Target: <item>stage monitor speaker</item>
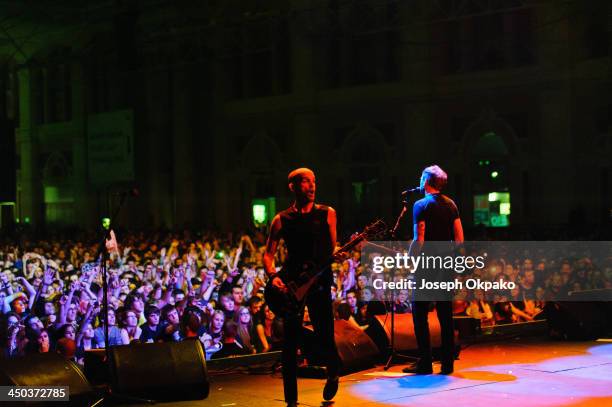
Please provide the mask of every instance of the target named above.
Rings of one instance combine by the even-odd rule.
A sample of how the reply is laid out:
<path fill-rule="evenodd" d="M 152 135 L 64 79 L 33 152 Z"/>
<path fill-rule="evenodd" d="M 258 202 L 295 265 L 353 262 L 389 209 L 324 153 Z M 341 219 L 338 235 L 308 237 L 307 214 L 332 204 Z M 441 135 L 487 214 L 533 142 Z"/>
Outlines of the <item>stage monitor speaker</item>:
<path fill-rule="evenodd" d="M 570 291 L 568 294 L 568 299 L 572 302 L 580 302 L 603 303 L 609 303 L 612 299 L 612 288 L 603 288 L 599 289 L 595 289 L 575 291 Z"/>
<path fill-rule="evenodd" d="M 342 364 L 342 371 L 352 371 L 370 365 L 376 360 L 380 353 L 380 351 L 376 345 L 364 331 L 358 327 L 344 320 L 336 320 L 334 323 L 334 334 L 337 348 Z"/>
<path fill-rule="evenodd" d="M 117 346 L 111 348 L 111 386 L 114 392 L 121 396 L 126 396 L 157 400 L 197 400 L 206 398 L 209 393 L 209 383 L 204 351 L 200 341 L 196 339 L 178 342 L 134 344 L 127 346 Z"/>
<path fill-rule="evenodd" d="M 344 320 L 334 320 L 334 337 L 339 356 L 341 360 L 341 365 L 342 373 L 346 373 L 364 368 L 372 365 L 380 355 L 380 351 L 376 345 L 368 335 L 360 328 Z M 304 326 L 304 349 L 306 357 L 310 364 L 319 365 L 324 365 L 323 357 L 319 351 L 320 348 L 318 340 L 311 326 Z"/>
<path fill-rule="evenodd" d="M 88 381 L 94 386 L 106 384 L 110 382 L 108 365 L 106 363 L 105 349 L 91 349 L 85 351 L 84 362 L 84 373 Z"/>
<path fill-rule="evenodd" d="M 0 385 L 5 386 L 69 386 L 69 402 L 55 402 L 55 405 L 63 405 L 80 406 L 93 404 L 98 398 L 82 372 L 74 363 L 63 358 L 54 352 L 28 355 L 23 357 L 0 359 Z M 41 402 L 40 405 L 50 405 L 49 402 Z M 19 402 L 22 406 L 25 402 Z"/>
<path fill-rule="evenodd" d="M 588 340 L 595 339 L 607 333 L 609 320 L 609 303 L 603 302 L 548 302 L 544 309 L 547 321 L 552 335 L 556 335 L 563 339 L 578 340 Z"/>

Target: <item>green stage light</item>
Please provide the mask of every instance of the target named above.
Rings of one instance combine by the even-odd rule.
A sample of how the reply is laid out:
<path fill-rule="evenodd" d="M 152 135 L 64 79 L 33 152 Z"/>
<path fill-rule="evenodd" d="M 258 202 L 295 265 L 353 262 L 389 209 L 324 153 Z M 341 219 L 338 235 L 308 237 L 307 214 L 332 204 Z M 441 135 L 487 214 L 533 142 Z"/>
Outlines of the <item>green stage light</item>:
<path fill-rule="evenodd" d="M 493 171 L 491 174 L 491 178 L 497 178 L 499 174 L 497 171 Z"/>
<path fill-rule="evenodd" d="M 30 223 L 30 219 L 29 217 L 25 217 L 24 219 L 24 223 L 28 224 Z"/>
<path fill-rule="evenodd" d="M 256 227 L 260 227 L 268 225 L 271 220 L 276 212 L 276 199 L 272 197 L 267 198 L 261 198 L 253 199 L 251 206 L 252 221 Z"/>
<path fill-rule="evenodd" d="M 267 209 L 265 205 L 261 204 L 252 204 L 253 219 L 256 224 L 263 224 L 267 223 Z"/>

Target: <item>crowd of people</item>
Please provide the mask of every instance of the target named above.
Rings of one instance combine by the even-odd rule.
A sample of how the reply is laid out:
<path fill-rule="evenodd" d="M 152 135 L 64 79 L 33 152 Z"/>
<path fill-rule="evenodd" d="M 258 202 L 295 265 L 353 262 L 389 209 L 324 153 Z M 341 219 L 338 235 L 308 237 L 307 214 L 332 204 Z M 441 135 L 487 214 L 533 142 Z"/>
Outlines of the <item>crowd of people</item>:
<path fill-rule="evenodd" d="M 108 340 L 110 346 L 161 341 L 201 340 L 208 359 L 278 350 L 283 339 L 282 322 L 266 305 L 262 295 L 266 280 L 262 262 L 266 237 L 260 233 L 238 237 L 203 234 L 161 233 L 124 233 L 107 241 L 110 257 L 108 264 Z M 82 364 L 86 350 L 104 347 L 103 278 L 97 258 L 98 246 L 95 239 L 80 238 L 76 240 L 56 238 L 47 240 L 26 240 L 0 243 L 0 347 L 5 358 L 40 352 L 57 352 Z M 500 259 L 487 269 L 477 271 L 493 279 L 502 276 L 517 283 L 517 288 L 506 292 L 465 291 L 457 293 L 453 313 L 480 319 L 482 327 L 542 318 L 545 302 L 551 294 L 593 288 L 612 288 L 612 261 L 597 267 L 587 258 L 533 258 L 524 256 L 510 259 Z M 331 264 L 335 283 L 330 294 L 334 300 L 336 316 L 364 329 L 372 322 L 373 314 L 393 308 L 398 313 L 411 312 L 410 294 L 401 290 L 392 302 L 380 301 L 364 266 L 360 264 L 360 252 L 356 249 L 343 262 Z M 276 264 L 281 265 L 286 252 L 281 246 Z"/>

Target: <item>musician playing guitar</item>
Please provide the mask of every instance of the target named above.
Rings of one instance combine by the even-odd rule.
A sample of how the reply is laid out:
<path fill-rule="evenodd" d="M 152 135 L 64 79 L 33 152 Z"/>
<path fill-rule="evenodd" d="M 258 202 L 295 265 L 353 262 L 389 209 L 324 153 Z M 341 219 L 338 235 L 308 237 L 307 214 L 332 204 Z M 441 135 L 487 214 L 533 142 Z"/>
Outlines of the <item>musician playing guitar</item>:
<path fill-rule="evenodd" d="M 289 208 L 276 215 L 273 220 L 263 261 L 270 284 L 281 290 L 286 290 L 285 282 L 289 283 L 297 276 L 304 264 L 314 264 L 324 266 L 332 256 L 336 242 L 336 213 L 333 208 L 315 203 L 316 182 L 313 171 L 306 168 L 300 168 L 290 172 L 288 178 L 289 188 L 295 196 L 295 201 Z M 323 393 L 324 400 L 331 400 L 337 392 L 339 379 L 338 375 L 340 362 L 334 339 L 334 326 L 331 295 L 332 275 L 329 266 L 309 290 L 306 300 L 310 317 L 322 351 L 327 363 L 327 380 Z M 285 401 L 289 407 L 297 405 L 297 349 L 298 339 L 302 329 L 303 311 L 284 316 L 284 342 L 282 350 L 282 369 Z M 288 255 L 283 267 L 282 278 L 277 273 L 274 263 L 274 257 L 281 237 L 287 246 Z"/>

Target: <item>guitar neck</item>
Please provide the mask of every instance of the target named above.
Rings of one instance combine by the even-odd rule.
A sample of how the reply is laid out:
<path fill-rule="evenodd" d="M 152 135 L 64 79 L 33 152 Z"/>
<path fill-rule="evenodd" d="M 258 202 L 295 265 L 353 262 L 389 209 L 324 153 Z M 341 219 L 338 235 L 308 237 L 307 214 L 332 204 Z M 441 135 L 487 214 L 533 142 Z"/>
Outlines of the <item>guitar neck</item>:
<path fill-rule="evenodd" d="M 343 253 L 347 252 L 355 247 L 360 243 L 369 238 L 372 234 L 373 228 L 367 226 L 366 230 L 358 234 L 345 244 L 338 249 L 334 253 L 330 258 L 327 264 L 317 270 L 310 270 L 302 273 L 302 277 L 301 282 L 296 281 L 290 282 L 287 285 L 289 289 L 297 300 L 302 302 L 311 286 L 316 282 L 319 277 L 328 267 L 331 263 L 335 261 L 335 255 L 339 253 Z M 378 225 L 380 230 L 381 221 L 377 221 L 375 225 Z"/>
<path fill-rule="evenodd" d="M 348 242 L 344 245 L 339 248 L 335 253 L 343 253 L 353 249 L 356 246 L 364 240 L 364 238 L 361 233 L 359 235 L 355 237 Z"/>

